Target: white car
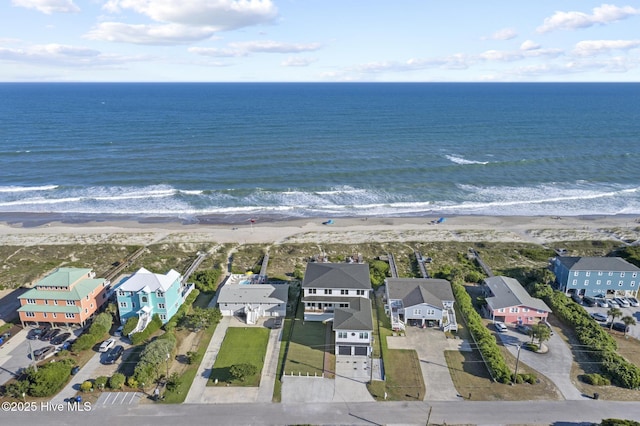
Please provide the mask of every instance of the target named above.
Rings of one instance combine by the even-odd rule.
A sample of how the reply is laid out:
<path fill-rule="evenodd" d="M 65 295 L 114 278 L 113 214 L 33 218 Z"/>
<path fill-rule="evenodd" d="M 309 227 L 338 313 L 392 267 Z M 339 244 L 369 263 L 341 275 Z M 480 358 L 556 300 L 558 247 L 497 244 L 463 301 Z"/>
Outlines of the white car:
<path fill-rule="evenodd" d="M 621 297 L 618 297 L 614 299 L 620 307 L 630 307 L 630 304 L 625 299 Z"/>
<path fill-rule="evenodd" d="M 618 308 L 620 307 L 616 300 L 614 299 L 609 299 L 607 300 L 609 307 L 614 308 Z"/>
<path fill-rule="evenodd" d="M 605 308 L 608 308 L 609 306 L 608 300 L 606 298 L 602 297 L 598 297 L 597 299 L 596 297 L 596 302 L 597 306 Z"/>
<path fill-rule="evenodd" d="M 102 342 L 102 343 L 99 348 L 99 352 L 106 352 L 108 351 L 115 346 L 116 342 L 115 339 L 109 339 Z"/>
<path fill-rule="evenodd" d="M 494 322 L 494 326 L 497 332 L 504 332 L 508 331 L 508 329 L 506 325 L 502 322 Z"/>
<path fill-rule="evenodd" d="M 629 302 L 630 306 L 635 307 L 639 307 L 640 305 L 640 301 L 637 299 L 633 297 L 626 297 L 626 300 Z"/>

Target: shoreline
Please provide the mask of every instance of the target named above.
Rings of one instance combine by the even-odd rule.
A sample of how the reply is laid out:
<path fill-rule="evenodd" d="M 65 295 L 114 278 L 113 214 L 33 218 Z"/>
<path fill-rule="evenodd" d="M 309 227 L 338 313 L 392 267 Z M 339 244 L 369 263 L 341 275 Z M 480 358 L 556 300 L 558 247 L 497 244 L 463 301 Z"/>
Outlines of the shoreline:
<path fill-rule="evenodd" d="M 159 242 L 209 242 L 245 244 L 312 243 L 336 243 L 355 244 L 369 242 L 409 241 L 522 242 L 545 244 L 557 241 L 614 239 L 626 244 L 640 240 L 640 219 L 635 215 L 539 216 L 446 216 L 446 222 L 435 224 L 436 216 L 388 217 L 337 217 L 331 225 L 323 225 L 324 218 L 288 218 L 272 216 L 258 219 L 253 223 L 245 216 L 235 216 L 229 221 L 226 216 L 203 217 L 196 223 L 183 221 L 178 218 L 147 218 L 100 216 L 77 218 L 61 217 L 54 214 L 0 214 L 0 244 L 17 246 L 22 245 L 80 244 L 103 243 L 147 245 Z"/>

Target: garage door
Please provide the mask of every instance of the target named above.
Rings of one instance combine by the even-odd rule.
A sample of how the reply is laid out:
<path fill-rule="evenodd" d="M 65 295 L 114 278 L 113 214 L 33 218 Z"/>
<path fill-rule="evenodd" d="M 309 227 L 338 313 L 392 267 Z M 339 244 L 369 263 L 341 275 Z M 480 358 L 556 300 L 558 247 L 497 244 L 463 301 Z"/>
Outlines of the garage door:
<path fill-rule="evenodd" d="M 339 355 L 351 355 L 351 346 L 339 346 Z"/>
<path fill-rule="evenodd" d="M 355 347 L 355 355 L 364 355 L 364 356 L 368 355 L 368 348 L 366 347 Z"/>

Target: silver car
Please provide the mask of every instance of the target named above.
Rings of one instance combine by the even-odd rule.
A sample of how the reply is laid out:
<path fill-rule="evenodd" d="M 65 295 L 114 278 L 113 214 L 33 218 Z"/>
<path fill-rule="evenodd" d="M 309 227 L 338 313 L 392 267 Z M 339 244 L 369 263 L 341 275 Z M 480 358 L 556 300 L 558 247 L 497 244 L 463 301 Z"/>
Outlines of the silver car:
<path fill-rule="evenodd" d="M 620 307 L 618 303 L 617 303 L 615 299 L 609 299 L 607 300 L 609 307 L 614 308 L 618 308 Z"/>
<path fill-rule="evenodd" d="M 606 298 L 602 297 L 598 297 L 596 298 L 595 298 L 597 306 L 605 308 L 608 308 L 609 306 L 608 300 Z"/>
<path fill-rule="evenodd" d="M 633 297 L 626 297 L 625 299 L 629 302 L 630 306 L 634 307 L 638 307 L 640 306 L 640 302 L 639 300 Z"/>
<path fill-rule="evenodd" d="M 614 299 L 620 307 L 630 307 L 630 304 L 625 299 L 621 297 L 618 297 Z"/>

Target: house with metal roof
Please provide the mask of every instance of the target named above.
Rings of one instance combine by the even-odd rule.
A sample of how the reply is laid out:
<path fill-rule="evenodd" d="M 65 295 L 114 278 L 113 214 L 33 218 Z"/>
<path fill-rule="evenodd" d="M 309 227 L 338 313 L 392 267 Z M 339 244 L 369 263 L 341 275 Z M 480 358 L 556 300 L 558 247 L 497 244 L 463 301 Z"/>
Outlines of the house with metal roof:
<path fill-rule="evenodd" d="M 457 330 L 457 323 L 455 313 L 453 308 L 455 300 L 450 282 L 442 279 L 392 278 L 387 278 L 385 287 L 387 304 L 386 311 L 391 318 L 392 327 L 394 331 L 401 331 L 405 329 L 406 323 L 422 327 L 432 325 L 440 327 L 445 331 Z"/>
<path fill-rule="evenodd" d="M 255 275 L 231 274 L 226 280 L 219 290 L 217 304 L 223 316 L 236 316 L 244 318 L 248 324 L 256 324 L 261 317 L 286 317 L 289 284 L 283 282 L 276 284 L 267 283 L 262 280 L 254 280 Z"/>
<path fill-rule="evenodd" d="M 316 321 L 331 322 L 335 337 L 335 355 L 360 355 L 369 356 L 372 352 L 373 330 L 373 320 L 370 296 L 371 290 L 371 285 L 368 265 L 360 263 L 308 263 L 302 285 L 303 293 L 304 317 L 305 321 Z"/>
<path fill-rule="evenodd" d="M 117 301 L 121 323 L 124 324 L 130 317 L 138 316 L 138 325 L 132 333 L 144 330 L 154 315 L 158 314 L 163 324 L 167 323 L 176 312 L 193 289 L 195 285 L 183 283 L 182 276 L 176 271 L 172 269 L 165 274 L 152 273 L 145 268 L 141 268 L 133 274 L 124 278 L 117 286 Z"/>
<path fill-rule="evenodd" d="M 604 296 L 609 297 L 628 296 L 637 297 L 640 280 L 640 268 L 619 257 L 578 257 L 558 256 L 551 261 L 551 268 L 555 275 L 557 288 L 567 294 L 575 293 L 580 296 Z"/>
<path fill-rule="evenodd" d="M 495 276 L 484 279 L 484 290 L 490 317 L 495 321 L 500 321 L 506 324 L 516 325 L 521 324 L 536 324 L 542 321 L 546 322 L 547 317 L 551 310 L 543 300 L 532 297 L 516 279 L 503 276 Z"/>
<path fill-rule="evenodd" d="M 30 322 L 39 323 L 49 323 L 53 325 L 67 325 L 76 324 L 82 326 L 107 302 L 107 293 L 110 287 L 110 282 L 104 278 L 96 278 L 94 272 L 88 268 L 70 268 L 66 267 L 57 269 L 37 282 L 34 287 L 23 294 L 19 298 L 21 305 L 18 311 L 20 319 L 23 325 Z"/>

